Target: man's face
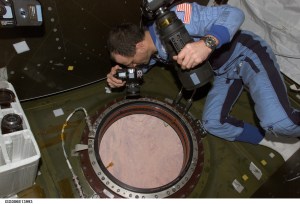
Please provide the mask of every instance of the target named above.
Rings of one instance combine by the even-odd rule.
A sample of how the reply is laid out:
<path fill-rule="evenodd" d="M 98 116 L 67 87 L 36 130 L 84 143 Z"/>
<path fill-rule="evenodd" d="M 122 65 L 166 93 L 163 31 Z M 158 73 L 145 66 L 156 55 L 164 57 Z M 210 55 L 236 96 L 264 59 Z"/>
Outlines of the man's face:
<path fill-rule="evenodd" d="M 132 67 L 130 68 L 136 67 L 140 65 L 145 65 L 149 63 L 150 57 L 149 55 L 148 57 L 148 53 L 146 49 L 143 49 L 137 46 L 135 55 L 131 57 L 120 55 L 121 54 L 112 53 L 112 57 L 115 61 L 116 62 L 120 64 L 124 65 L 127 67 Z"/>

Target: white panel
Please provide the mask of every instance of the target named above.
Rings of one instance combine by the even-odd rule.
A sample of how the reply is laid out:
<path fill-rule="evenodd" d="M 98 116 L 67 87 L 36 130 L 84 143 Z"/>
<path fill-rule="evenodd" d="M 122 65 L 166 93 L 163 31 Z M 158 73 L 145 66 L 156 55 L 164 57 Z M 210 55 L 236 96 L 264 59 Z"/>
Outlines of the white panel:
<path fill-rule="evenodd" d="M 262 37 L 270 44 L 278 58 L 281 69 L 283 73 L 297 83 L 300 84 L 300 8 L 300 1 L 292 0 L 288 1 L 282 0 L 262 1 L 260 0 L 229 0 L 228 4 L 241 8 L 245 13 L 246 17 L 241 29 L 249 30 L 254 32 Z"/>

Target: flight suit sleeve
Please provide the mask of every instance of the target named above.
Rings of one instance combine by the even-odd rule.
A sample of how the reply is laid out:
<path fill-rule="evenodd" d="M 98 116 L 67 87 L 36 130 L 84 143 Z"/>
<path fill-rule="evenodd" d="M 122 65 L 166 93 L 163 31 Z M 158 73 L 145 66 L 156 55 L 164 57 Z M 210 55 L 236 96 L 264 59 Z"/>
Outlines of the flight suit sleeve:
<path fill-rule="evenodd" d="M 231 41 L 231 40 L 240 27 L 244 21 L 245 17 L 243 11 L 238 8 L 229 5 L 215 6 L 217 7 L 209 6 L 202 6 L 196 3 L 184 3 L 173 7 L 171 10 L 175 12 L 179 19 L 181 19 L 189 33 L 193 37 L 199 37 L 207 35 L 212 35 L 219 40 L 219 44 L 217 48 Z"/>

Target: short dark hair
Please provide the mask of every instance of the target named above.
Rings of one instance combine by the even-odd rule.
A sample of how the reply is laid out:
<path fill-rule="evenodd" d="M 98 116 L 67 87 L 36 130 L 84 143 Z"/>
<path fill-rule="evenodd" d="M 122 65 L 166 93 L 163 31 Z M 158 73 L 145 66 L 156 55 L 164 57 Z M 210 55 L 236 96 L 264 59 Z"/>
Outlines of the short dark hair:
<path fill-rule="evenodd" d="M 136 44 L 144 39 L 145 35 L 144 30 L 138 26 L 132 23 L 124 23 L 114 27 L 110 30 L 107 42 L 108 49 L 110 53 L 121 54 L 119 55 L 126 56 L 134 56 L 136 51 Z"/>

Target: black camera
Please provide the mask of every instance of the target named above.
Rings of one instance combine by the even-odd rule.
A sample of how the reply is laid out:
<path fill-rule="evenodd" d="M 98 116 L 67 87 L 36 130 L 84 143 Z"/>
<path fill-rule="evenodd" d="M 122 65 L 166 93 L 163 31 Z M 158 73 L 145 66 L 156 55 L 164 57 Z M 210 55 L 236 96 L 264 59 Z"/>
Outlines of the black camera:
<path fill-rule="evenodd" d="M 140 96 L 140 86 L 143 82 L 143 70 L 140 68 L 121 68 L 123 69 L 118 69 L 115 75 L 113 75 L 117 78 L 123 80 L 121 81 L 126 81 L 126 92 L 127 98 L 136 98 Z"/>
<path fill-rule="evenodd" d="M 175 1 L 173 0 L 142 0 L 142 4 L 141 9 L 142 11 L 142 15 L 148 19 L 153 19 L 155 18 L 157 14 L 156 12 L 164 7 L 168 7 Z"/>
<path fill-rule="evenodd" d="M 42 25 L 43 21 L 41 4 L 36 0 L 0 0 L 0 29 L 1 27 L 5 28 L 21 26 L 38 26 Z"/>
<path fill-rule="evenodd" d="M 210 82 L 213 78 L 213 72 L 208 60 L 192 69 L 188 70 L 182 70 L 177 63 L 173 60 L 173 56 L 177 55 L 185 45 L 194 41 L 194 39 L 190 36 L 183 23 L 176 15 L 174 11 L 170 11 L 170 7 L 177 3 L 182 1 L 168 0 L 143 0 L 141 8 L 143 16 L 151 22 L 154 21 L 160 38 L 162 43 L 163 43 L 170 60 L 174 62 L 174 66 L 177 72 L 178 77 L 181 82 L 183 87 L 187 90 L 194 90 Z"/>

